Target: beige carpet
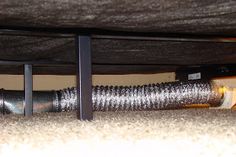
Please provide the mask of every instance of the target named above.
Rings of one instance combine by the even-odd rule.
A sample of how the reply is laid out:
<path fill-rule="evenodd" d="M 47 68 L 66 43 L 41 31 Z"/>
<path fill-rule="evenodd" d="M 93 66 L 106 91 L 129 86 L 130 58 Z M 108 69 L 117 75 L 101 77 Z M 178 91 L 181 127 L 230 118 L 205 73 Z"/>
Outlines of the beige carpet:
<path fill-rule="evenodd" d="M 96 157 L 103 156 L 162 156 L 160 155 L 169 156 L 236 156 L 236 111 L 228 110 L 189 109 L 184 110 L 170 110 L 150 112 L 94 112 L 95 120 L 91 122 L 82 122 L 77 120 L 74 113 L 55 113 L 36 115 L 30 119 L 25 118 L 21 116 L 14 116 L 12 115 L 2 116 L 0 120 L 0 157 L 11 156 L 29 156 L 33 157 L 42 156 L 58 157 L 63 156 L 92 156 Z"/>

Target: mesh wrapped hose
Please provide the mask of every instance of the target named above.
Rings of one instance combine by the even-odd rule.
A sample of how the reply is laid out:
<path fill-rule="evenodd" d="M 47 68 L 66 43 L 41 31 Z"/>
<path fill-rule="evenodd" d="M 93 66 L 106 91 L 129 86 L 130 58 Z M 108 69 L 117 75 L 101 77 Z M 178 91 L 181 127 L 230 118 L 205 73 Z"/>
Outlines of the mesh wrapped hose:
<path fill-rule="evenodd" d="M 92 89 L 92 95 L 93 111 L 107 111 L 130 110 L 156 110 L 161 109 L 180 108 L 185 105 L 196 104 L 209 104 L 212 106 L 219 106 L 222 98 L 222 94 L 218 92 L 218 87 L 214 83 L 206 81 L 191 81 L 187 82 L 177 82 L 156 84 L 152 84 L 140 86 L 94 86 Z M 70 111 L 76 109 L 76 88 L 69 88 L 59 91 L 55 91 L 54 96 L 53 103 L 53 107 L 57 112 L 64 111 Z"/>
<path fill-rule="evenodd" d="M 188 82 L 176 82 L 168 83 L 154 84 L 139 86 L 94 86 L 92 89 L 92 103 L 94 111 L 107 111 L 130 110 L 155 110 L 162 109 L 181 108 L 186 105 L 195 104 L 210 104 L 210 106 L 217 106 L 221 105 L 222 94 L 219 90 L 219 87 L 213 83 L 208 81 L 190 81 Z M 57 91 L 37 91 L 33 92 L 33 112 L 56 112 L 69 111 L 76 110 L 77 104 L 76 91 L 75 87 Z M 24 114 L 24 91 L 10 91 L 1 89 L 0 92 L 0 112 L 4 114 L 11 113 L 20 114 Z"/>

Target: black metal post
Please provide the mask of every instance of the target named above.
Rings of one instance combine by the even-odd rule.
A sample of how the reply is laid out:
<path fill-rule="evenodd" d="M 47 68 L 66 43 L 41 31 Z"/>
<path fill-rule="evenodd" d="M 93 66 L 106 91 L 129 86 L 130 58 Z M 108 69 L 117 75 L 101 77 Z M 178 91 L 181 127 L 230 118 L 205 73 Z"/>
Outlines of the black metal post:
<path fill-rule="evenodd" d="M 91 65 L 91 36 L 77 35 L 76 38 L 76 43 L 77 65 L 77 114 L 77 118 L 81 120 L 92 120 L 93 118 L 92 99 L 92 84 Z"/>
<path fill-rule="evenodd" d="M 24 86 L 25 96 L 24 94 L 25 98 L 24 111 L 25 116 L 32 116 L 33 112 L 33 84 L 32 69 L 32 65 L 28 64 L 25 64 L 24 67 Z"/>

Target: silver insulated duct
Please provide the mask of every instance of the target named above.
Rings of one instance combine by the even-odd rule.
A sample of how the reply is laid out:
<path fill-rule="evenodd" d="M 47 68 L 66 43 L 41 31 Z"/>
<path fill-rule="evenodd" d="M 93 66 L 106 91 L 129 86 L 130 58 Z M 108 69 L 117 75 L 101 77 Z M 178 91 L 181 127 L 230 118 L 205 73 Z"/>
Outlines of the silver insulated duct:
<path fill-rule="evenodd" d="M 222 95 L 219 91 L 219 87 L 212 82 L 204 81 L 191 81 L 187 82 L 175 82 L 169 83 L 153 84 L 138 86 L 94 86 L 92 89 L 92 95 L 93 111 L 107 111 L 130 110 L 132 111 L 137 110 L 152 110 L 177 108 L 181 108 L 186 105 L 195 104 L 209 104 L 212 106 L 219 106 L 221 103 Z M 75 87 L 62 90 L 58 91 L 38 91 L 33 93 L 34 107 L 34 112 L 58 112 L 71 111 L 76 110 L 77 104 L 76 91 Z M 3 113 L 9 113 L 24 114 L 24 93 L 21 91 L 11 91 L 1 90 L 0 105 L 0 111 Z"/>

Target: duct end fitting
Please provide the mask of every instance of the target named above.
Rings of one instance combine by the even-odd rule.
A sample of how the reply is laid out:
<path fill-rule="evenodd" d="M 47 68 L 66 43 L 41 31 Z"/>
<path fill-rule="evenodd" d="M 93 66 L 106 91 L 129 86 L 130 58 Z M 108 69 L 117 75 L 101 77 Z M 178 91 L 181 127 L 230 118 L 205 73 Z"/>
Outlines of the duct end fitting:
<path fill-rule="evenodd" d="M 218 107 L 215 108 L 220 109 L 232 109 L 235 104 L 236 104 L 236 88 L 233 88 L 225 87 L 224 86 L 219 88 L 219 92 L 222 93 L 222 98 L 221 105 Z"/>

